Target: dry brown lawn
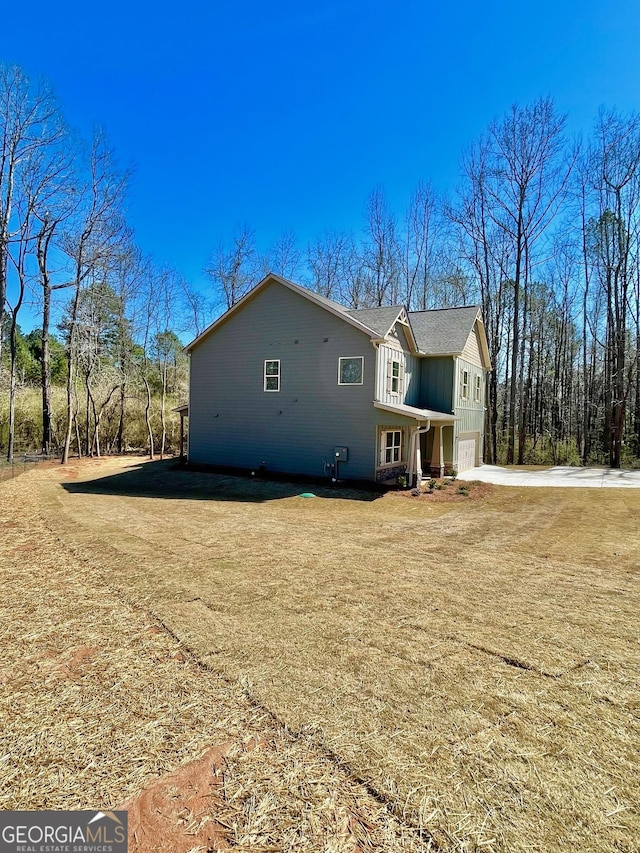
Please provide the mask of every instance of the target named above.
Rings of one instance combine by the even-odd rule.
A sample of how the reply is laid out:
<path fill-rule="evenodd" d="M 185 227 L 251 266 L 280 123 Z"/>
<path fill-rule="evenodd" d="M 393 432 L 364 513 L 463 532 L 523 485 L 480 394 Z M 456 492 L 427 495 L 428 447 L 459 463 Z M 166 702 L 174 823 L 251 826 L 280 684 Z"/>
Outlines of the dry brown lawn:
<path fill-rule="evenodd" d="M 287 850 L 594 851 L 638 851 L 640 835 L 639 712 L 640 490 L 496 488 L 483 497 L 449 503 L 390 494 L 381 498 L 350 491 L 319 491 L 314 499 L 301 498 L 302 487 L 183 472 L 165 464 L 112 459 L 32 472 L 0 486 L 2 644 L 0 648 L 0 808 L 116 806 L 148 780 L 198 756 L 207 745 L 231 741 L 222 800 L 215 807 L 231 846 L 246 851 Z M 257 735 L 265 748 L 248 751 L 241 745 Z"/>

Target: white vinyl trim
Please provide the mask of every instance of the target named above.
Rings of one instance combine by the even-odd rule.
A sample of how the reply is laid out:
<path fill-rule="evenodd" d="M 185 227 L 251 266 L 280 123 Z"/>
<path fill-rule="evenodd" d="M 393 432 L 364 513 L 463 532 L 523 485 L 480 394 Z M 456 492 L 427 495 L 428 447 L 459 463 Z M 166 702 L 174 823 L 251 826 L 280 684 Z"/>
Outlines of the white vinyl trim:
<path fill-rule="evenodd" d="M 338 385 L 364 385 L 364 356 L 352 356 L 350 357 L 339 357 L 338 362 Z M 343 381 L 342 369 L 343 367 L 343 362 L 350 361 L 356 361 L 360 360 L 360 381 L 356 382 L 346 381 L 348 382 Z"/>
<path fill-rule="evenodd" d="M 280 359 L 264 359 L 264 382 L 263 391 L 271 393 L 280 391 Z M 268 387 L 270 385 L 275 387 Z"/>

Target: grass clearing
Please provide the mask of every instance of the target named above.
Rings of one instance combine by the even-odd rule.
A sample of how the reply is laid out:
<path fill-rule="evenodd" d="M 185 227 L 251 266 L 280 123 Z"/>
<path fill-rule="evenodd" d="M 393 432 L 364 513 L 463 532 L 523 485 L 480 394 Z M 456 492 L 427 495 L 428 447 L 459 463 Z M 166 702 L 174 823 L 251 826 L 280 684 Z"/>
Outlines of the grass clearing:
<path fill-rule="evenodd" d="M 10 748 L 32 758 L 14 769 L 9 800 L 3 786 L 1 805 L 28 808 L 100 793 L 107 805 L 133 793 L 145 780 L 196 756 L 203 745 L 265 732 L 269 749 L 238 753 L 228 802 L 244 803 L 231 840 L 241 849 L 260 850 L 265 838 L 280 849 L 297 849 L 292 826 L 306 826 L 305 849 L 324 849 L 331 832 L 346 849 L 412 849 L 475 851 L 632 851 L 640 834 L 637 752 L 640 739 L 637 612 L 640 601 L 640 492 L 631 490 L 497 488 L 483 500 L 442 503 L 390 494 L 380 498 L 355 492 L 322 491 L 312 500 L 298 497 L 305 488 L 172 470 L 168 464 L 113 459 L 28 474 L 0 487 L 2 521 L 13 547 L 7 569 L 14 584 L 6 612 L 9 634 L 0 666 L 10 673 L 27 666 L 8 703 Z M 63 685 L 74 713 L 51 724 L 60 743 L 73 734 L 80 754 L 49 746 L 34 733 L 53 714 L 43 654 L 51 648 L 57 667 L 82 646 L 84 677 Z M 92 717 L 91 702 L 72 699 L 99 685 L 118 684 L 116 705 Z M 301 821 L 302 790 L 308 799 L 320 823 Z M 150 620 L 166 626 L 174 636 L 144 634 Z M 281 738 L 306 757 L 287 758 Z M 60 596 L 55 620 L 47 616 L 52 596 Z M 178 648 L 194 654 L 182 663 L 171 657 Z M 132 707 L 144 723 L 130 731 Z M 170 653 L 153 651 L 158 642 L 175 649 Z M 136 770 L 129 765 L 136 750 L 142 757 Z M 80 766 L 88 748 L 94 766 Z M 42 625 L 34 635 L 24 629 L 35 622 Z M 123 779 L 115 795 L 113 779 Z"/>

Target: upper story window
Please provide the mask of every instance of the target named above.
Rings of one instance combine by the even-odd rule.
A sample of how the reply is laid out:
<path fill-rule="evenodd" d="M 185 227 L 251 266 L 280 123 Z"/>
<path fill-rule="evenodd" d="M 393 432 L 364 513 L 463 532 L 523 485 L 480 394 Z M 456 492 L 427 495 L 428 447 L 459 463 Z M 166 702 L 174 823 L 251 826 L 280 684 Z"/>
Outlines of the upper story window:
<path fill-rule="evenodd" d="M 387 391 L 394 394 L 400 394 L 402 391 L 403 369 L 402 363 L 398 360 L 392 359 L 388 362 L 387 369 Z"/>
<path fill-rule="evenodd" d="M 340 357 L 338 368 L 338 385 L 363 385 L 363 370 L 364 356 L 358 357 Z"/>
<path fill-rule="evenodd" d="M 469 370 L 461 370 L 460 379 L 460 398 L 463 400 L 469 400 Z"/>
<path fill-rule="evenodd" d="M 264 360 L 264 392 L 276 392 L 280 391 L 280 360 Z"/>
<path fill-rule="evenodd" d="M 474 395 L 474 402 L 481 402 L 482 391 L 481 388 L 481 379 L 480 375 L 475 376 Z"/>

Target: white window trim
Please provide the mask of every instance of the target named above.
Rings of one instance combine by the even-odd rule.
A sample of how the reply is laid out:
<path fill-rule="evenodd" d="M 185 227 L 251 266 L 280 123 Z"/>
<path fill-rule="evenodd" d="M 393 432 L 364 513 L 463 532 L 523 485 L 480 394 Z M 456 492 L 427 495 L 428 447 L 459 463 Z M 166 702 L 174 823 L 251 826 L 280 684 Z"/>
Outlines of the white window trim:
<path fill-rule="evenodd" d="M 403 459 L 403 449 L 404 437 L 402 429 L 382 429 L 380 433 L 379 458 L 379 467 L 393 467 L 401 464 Z M 399 445 L 392 444 L 391 448 L 387 448 L 386 437 L 389 433 L 398 433 L 400 437 Z M 398 460 L 393 459 L 387 463 L 386 459 L 386 453 L 387 449 L 395 450 L 397 446 L 398 452 Z"/>
<path fill-rule="evenodd" d="M 477 374 L 475 378 L 474 391 L 474 402 L 480 403 L 482 400 L 482 393 L 481 376 Z"/>
<path fill-rule="evenodd" d="M 338 373 L 337 377 L 339 386 L 356 386 L 364 384 L 364 356 L 346 356 L 338 358 Z M 341 382 L 341 363 L 345 360 L 354 360 L 359 359 L 361 363 L 361 382 Z"/>
<path fill-rule="evenodd" d="M 390 358 L 389 363 L 388 390 L 389 394 L 400 396 L 403 392 L 403 387 L 404 371 L 402 362 L 400 358 Z M 394 365 L 397 365 L 398 369 L 397 375 L 394 375 Z M 394 382 L 395 382 L 397 386 L 394 390 Z"/>
<path fill-rule="evenodd" d="M 263 390 L 267 393 L 276 393 L 280 391 L 281 377 L 281 370 L 280 359 L 265 359 L 263 367 Z M 267 375 L 267 364 L 276 363 L 277 365 L 277 374 L 271 374 Z M 277 388 L 267 388 L 267 379 L 277 378 Z"/>
<path fill-rule="evenodd" d="M 461 368 L 460 377 L 460 400 L 469 400 L 469 381 L 470 375 L 468 370 Z M 465 373 L 467 378 L 465 384 Z"/>

